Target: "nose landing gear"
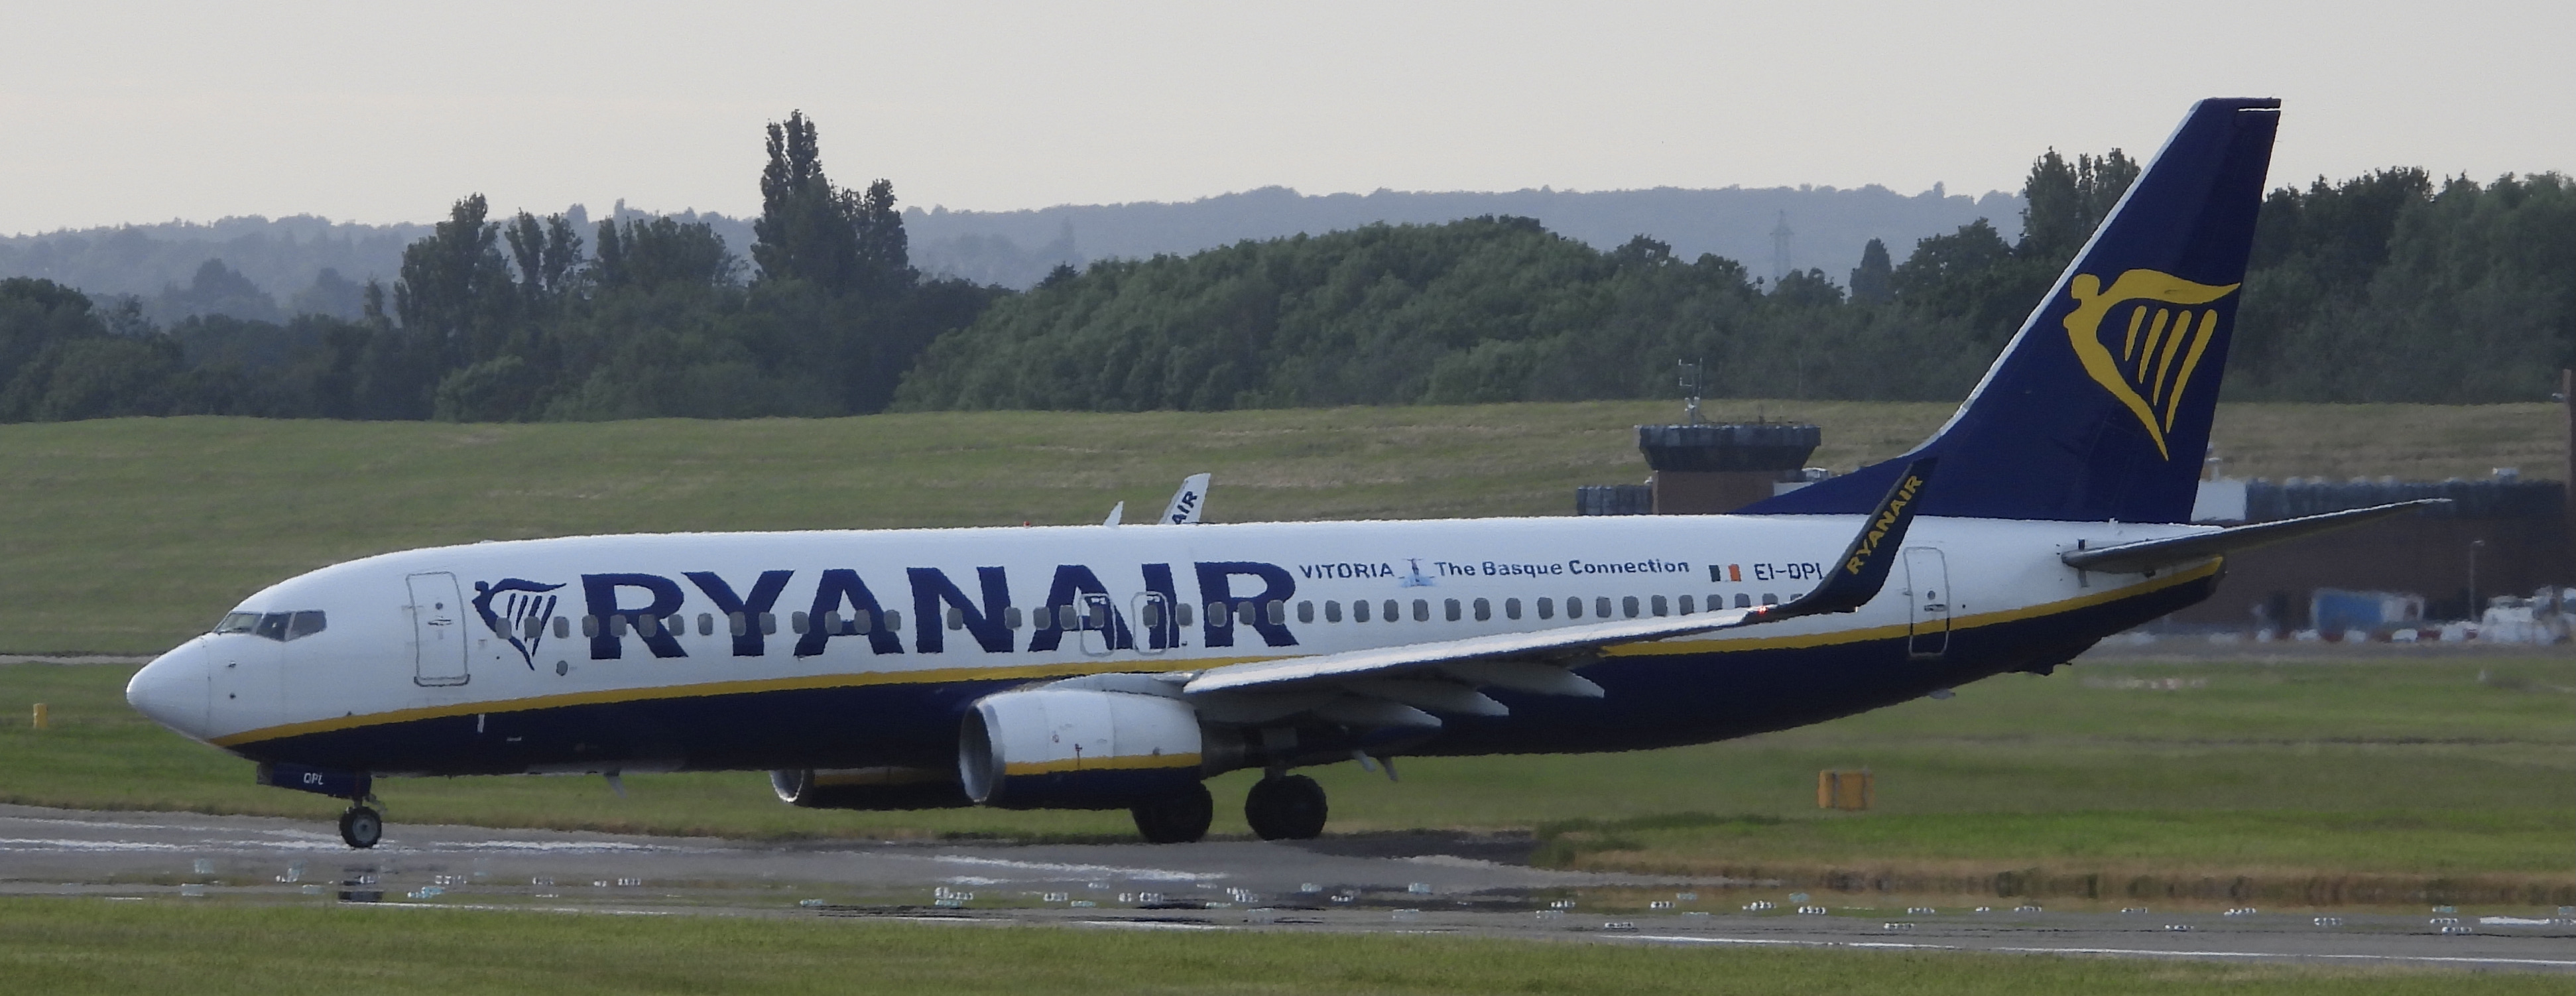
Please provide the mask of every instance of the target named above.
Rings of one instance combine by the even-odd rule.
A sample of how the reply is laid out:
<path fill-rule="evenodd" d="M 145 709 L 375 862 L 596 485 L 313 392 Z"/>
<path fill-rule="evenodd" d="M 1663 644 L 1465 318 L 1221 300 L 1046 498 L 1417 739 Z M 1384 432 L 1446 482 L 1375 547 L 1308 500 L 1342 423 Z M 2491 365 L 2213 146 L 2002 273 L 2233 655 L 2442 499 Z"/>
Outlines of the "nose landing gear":
<path fill-rule="evenodd" d="M 255 778 L 260 784 L 349 800 L 352 806 L 340 816 L 338 826 L 343 842 L 353 849 L 370 849 L 381 840 L 383 824 L 372 789 L 372 776 L 369 772 L 319 768 L 286 763 L 261 764 L 255 771 Z"/>
<path fill-rule="evenodd" d="M 370 849 L 380 841 L 383 827 L 381 815 L 374 809 L 364 804 L 354 805 L 340 816 L 338 825 L 341 837 L 348 846 L 355 849 Z"/>

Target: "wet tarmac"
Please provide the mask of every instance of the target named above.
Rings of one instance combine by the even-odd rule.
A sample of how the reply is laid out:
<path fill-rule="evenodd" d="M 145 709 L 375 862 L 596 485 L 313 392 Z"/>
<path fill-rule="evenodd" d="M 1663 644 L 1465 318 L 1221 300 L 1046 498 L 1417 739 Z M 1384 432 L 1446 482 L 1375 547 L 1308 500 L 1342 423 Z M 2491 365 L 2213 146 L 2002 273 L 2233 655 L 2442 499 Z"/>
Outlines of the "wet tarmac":
<path fill-rule="evenodd" d="M 1557 871 L 1518 865 L 1527 841 L 1446 834 L 1345 836 L 1297 844 L 1221 841 L 1187 845 L 839 841 L 792 843 L 392 824 L 378 849 L 352 852 L 328 825 L 289 820 L 173 813 L 89 812 L 0 805 L 0 894 L 201 898 L 209 902 L 317 902 L 395 908 L 462 908 L 670 915 L 709 914 L 903 920 L 973 927 L 1032 923 L 1111 930 L 1401 932 L 1644 945 L 1928 950 L 2502 970 L 2576 972 L 2576 910 L 2055 911 L 1999 899 L 1924 906 L 1885 897 L 1809 896 L 1742 882 Z"/>

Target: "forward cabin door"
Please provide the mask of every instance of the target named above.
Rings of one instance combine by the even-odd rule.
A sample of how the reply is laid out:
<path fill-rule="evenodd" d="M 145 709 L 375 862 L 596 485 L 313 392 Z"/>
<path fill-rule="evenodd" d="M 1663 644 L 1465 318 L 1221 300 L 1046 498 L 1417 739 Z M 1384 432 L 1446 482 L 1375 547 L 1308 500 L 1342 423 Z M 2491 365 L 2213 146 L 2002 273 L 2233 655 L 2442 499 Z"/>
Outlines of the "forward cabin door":
<path fill-rule="evenodd" d="M 1913 546 L 1903 551 L 1909 601 L 1909 656 L 1917 658 L 1938 658 L 1946 653 L 1951 625 L 1951 591 L 1947 581 L 1945 556 L 1939 549 Z"/>
<path fill-rule="evenodd" d="M 454 575 L 444 572 L 412 574 L 406 578 L 410 597 L 408 611 L 415 629 L 416 663 L 415 683 L 424 686 L 462 685 L 469 681 L 463 605 Z"/>

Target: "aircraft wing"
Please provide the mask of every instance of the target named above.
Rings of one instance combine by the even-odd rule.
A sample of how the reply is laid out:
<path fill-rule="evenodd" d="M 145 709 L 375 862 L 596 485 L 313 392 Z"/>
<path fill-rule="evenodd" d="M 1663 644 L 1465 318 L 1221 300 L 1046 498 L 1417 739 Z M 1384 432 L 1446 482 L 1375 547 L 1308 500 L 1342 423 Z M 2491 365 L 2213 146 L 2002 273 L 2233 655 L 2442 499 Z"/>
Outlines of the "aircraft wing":
<path fill-rule="evenodd" d="M 1349 711 L 1403 721 L 1388 725 L 1438 725 L 1437 719 L 1410 707 L 1417 704 L 1461 712 L 1498 714 L 1502 707 L 1473 690 L 1489 686 L 1529 692 L 1598 697 L 1602 689 L 1567 670 L 1603 647 L 1713 632 L 1811 615 L 1854 611 L 1875 597 L 1887 579 L 1935 460 L 1927 457 L 1909 467 L 1866 520 L 1823 584 L 1789 603 L 1684 616 L 1624 620 L 1234 665 L 1201 672 L 1182 685 L 1181 693 L 1194 699 L 1250 693 L 1349 693 L 1399 707 L 1402 713 L 1379 706 Z"/>

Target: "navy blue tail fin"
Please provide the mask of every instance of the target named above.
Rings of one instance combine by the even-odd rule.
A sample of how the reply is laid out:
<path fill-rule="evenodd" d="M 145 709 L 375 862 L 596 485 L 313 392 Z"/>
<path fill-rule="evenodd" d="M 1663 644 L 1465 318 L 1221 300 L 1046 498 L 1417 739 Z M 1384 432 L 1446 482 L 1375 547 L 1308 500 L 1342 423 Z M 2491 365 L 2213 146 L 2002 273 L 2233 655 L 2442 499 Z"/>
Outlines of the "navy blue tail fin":
<path fill-rule="evenodd" d="M 1932 438 L 1905 455 L 1756 504 L 1746 514 L 1867 513 L 1909 463 L 1937 455 L 1945 480 L 1922 501 L 1923 515 L 2070 521 L 2183 522 L 2190 516 L 2235 318 L 2278 117 L 2278 100 L 2212 99 L 2199 102 L 2029 317 L 1960 409 Z"/>

